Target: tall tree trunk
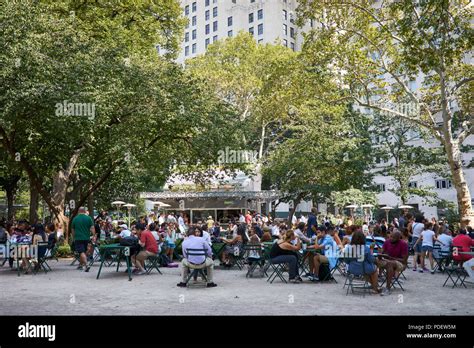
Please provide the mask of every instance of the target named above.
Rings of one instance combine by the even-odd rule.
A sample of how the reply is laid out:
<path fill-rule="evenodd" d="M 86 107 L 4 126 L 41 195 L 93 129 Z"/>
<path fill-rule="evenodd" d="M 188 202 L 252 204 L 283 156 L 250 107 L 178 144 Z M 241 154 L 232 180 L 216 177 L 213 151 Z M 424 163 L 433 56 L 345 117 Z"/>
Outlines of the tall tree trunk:
<path fill-rule="evenodd" d="M 464 174 L 462 166 L 462 155 L 459 146 L 456 142 L 452 142 L 445 145 L 447 155 L 454 187 L 455 187 L 457 195 L 458 209 L 462 220 L 469 219 L 469 225 L 474 227 L 474 212 L 472 208 L 471 195 Z"/>
<path fill-rule="evenodd" d="M 12 221 L 14 216 L 14 212 L 13 203 L 14 205 L 15 191 L 17 191 L 10 186 L 5 189 L 6 193 L 7 201 L 7 219 L 8 221 Z"/>
<path fill-rule="evenodd" d="M 38 210 L 39 194 L 35 187 L 34 186 L 30 184 L 30 193 L 29 214 L 29 220 L 30 224 L 34 224 L 38 222 Z"/>
<path fill-rule="evenodd" d="M 289 226 L 292 226 L 292 219 L 298 205 L 301 201 L 302 199 L 302 195 L 298 195 L 294 201 L 293 202 L 293 208 L 289 210 L 288 223 Z"/>

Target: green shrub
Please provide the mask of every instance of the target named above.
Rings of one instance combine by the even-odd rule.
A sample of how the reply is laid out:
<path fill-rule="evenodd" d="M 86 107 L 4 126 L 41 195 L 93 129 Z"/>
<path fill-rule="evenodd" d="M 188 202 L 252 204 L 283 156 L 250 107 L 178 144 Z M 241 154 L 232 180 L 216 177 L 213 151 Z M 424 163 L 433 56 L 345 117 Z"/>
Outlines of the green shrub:
<path fill-rule="evenodd" d="M 59 245 L 57 252 L 57 257 L 69 257 L 73 255 L 73 253 L 69 244 Z"/>

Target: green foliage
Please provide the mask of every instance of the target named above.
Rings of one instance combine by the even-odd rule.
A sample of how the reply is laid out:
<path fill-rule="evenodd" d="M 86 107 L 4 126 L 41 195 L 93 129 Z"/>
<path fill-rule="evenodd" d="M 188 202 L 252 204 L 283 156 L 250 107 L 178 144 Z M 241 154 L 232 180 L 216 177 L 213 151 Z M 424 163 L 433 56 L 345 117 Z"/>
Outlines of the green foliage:
<path fill-rule="evenodd" d="M 73 252 L 70 245 L 66 243 L 66 244 L 63 245 L 59 245 L 57 251 L 56 255 L 58 258 L 62 258 L 71 257 L 73 254 Z"/>
<path fill-rule="evenodd" d="M 359 207 L 364 204 L 368 204 L 377 205 L 377 201 L 376 192 L 368 191 L 352 188 L 343 191 L 333 192 L 331 195 L 331 199 L 334 204 L 341 209 L 349 205 L 355 204 L 359 206 Z"/>

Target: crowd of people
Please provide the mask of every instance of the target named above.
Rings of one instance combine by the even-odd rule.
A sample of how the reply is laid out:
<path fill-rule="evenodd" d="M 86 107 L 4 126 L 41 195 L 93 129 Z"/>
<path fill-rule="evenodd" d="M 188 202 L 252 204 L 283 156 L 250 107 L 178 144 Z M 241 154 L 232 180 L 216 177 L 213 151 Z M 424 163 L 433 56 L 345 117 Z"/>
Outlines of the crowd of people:
<path fill-rule="evenodd" d="M 191 223 L 185 214 L 163 213 L 157 215 L 150 213 L 129 224 L 119 220 L 114 221 L 106 212 L 102 212 L 93 220 L 84 208 L 80 208 L 79 213 L 72 221 L 71 226 L 74 243 L 74 251 L 80 255 L 78 269 L 89 271 L 88 261 L 93 257 L 94 244 L 107 239 L 132 246 L 132 262 L 135 267 L 132 272 L 138 275 L 145 274 L 145 260 L 152 256 L 160 256 L 160 264 L 170 267 L 178 267 L 174 260 L 177 240 L 182 240 L 182 281 L 177 286 L 183 286 L 191 268 L 201 267 L 206 268 L 208 287 L 217 286 L 213 281 L 212 243 L 225 243 L 220 256 L 220 264 L 224 267 L 232 267 L 237 256 L 241 255 L 245 245 L 260 245 L 273 242 L 269 254 L 272 263 L 286 265 L 291 283 L 301 283 L 305 277 L 308 281 L 316 282 L 326 279 L 328 272 L 336 267 L 339 259 L 352 249 L 358 251 L 361 257 L 348 259 L 347 268 L 350 273 L 367 277 L 375 293 L 389 294 L 393 280 L 408 267 L 409 253 L 413 252 L 412 271 L 435 273 L 435 260 L 443 253 L 450 253 L 455 246 L 457 252 L 452 253 L 452 259 L 466 269 L 470 279 L 474 279 L 474 257 L 461 253 L 469 251 L 474 244 L 474 232 L 465 222 L 455 231 L 444 221 L 428 220 L 421 214 L 405 213 L 388 223 L 384 218 L 380 222 L 369 221 L 357 226 L 350 218 L 345 222 L 340 218 L 335 220 L 320 216 L 314 207 L 308 216 L 293 217 L 292 223 L 279 222 L 269 216 L 250 211 L 231 218 L 225 229 L 210 216 L 204 221 Z M 4 222 L 0 230 L 0 245 L 3 231 L 6 239 L 12 243 L 29 243 L 48 242 L 48 248 L 41 250 L 39 258 L 61 238 L 62 232 L 55 224 L 35 224 L 30 227 L 26 221 L 22 220 L 14 224 Z M 299 261 L 302 256 L 307 260 L 309 272 L 299 275 Z M 186 249 L 206 249 L 206 255 L 188 257 Z M 386 274 L 386 288 L 380 289 L 378 285 L 378 274 L 383 270 Z M 21 266 L 25 269 L 29 261 L 37 264 L 37 259 L 24 257 Z M 253 255 L 257 260 L 259 255 Z"/>

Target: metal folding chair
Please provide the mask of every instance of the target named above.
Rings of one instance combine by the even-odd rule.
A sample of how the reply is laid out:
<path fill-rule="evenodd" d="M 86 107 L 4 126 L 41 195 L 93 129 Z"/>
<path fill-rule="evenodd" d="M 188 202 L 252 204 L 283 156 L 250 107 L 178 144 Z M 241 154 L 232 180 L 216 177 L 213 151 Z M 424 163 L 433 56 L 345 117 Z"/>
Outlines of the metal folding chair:
<path fill-rule="evenodd" d="M 157 270 L 159 274 L 163 274 L 162 273 L 159 268 L 159 262 L 161 257 L 159 254 L 155 256 L 148 256 L 145 262 L 145 270 L 147 274 L 149 274 L 155 269 Z"/>
<path fill-rule="evenodd" d="M 343 290 L 347 285 L 346 297 L 350 291 L 353 295 L 355 293 L 354 289 L 361 289 L 363 297 L 365 297 L 365 293 L 370 291 L 371 286 L 368 281 L 368 277 L 364 275 L 365 273 L 365 266 L 362 261 L 362 275 L 357 275 L 350 272 L 348 267 L 350 262 L 361 262 L 356 258 L 344 258 L 344 262 L 347 266 L 347 270 L 345 274 L 345 282 L 343 286 Z"/>
<path fill-rule="evenodd" d="M 246 274 L 246 278 L 250 277 L 258 266 L 262 270 L 263 276 L 267 275 L 265 268 L 265 262 L 263 254 L 262 247 L 260 244 L 246 244 L 243 249 L 244 254 L 243 258 L 248 265 L 248 270 Z M 258 255 L 258 257 L 254 256 Z"/>
<path fill-rule="evenodd" d="M 201 276 L 203 280 L 207 283 L 207 276 L 205 273 L 206 268 L 205 264 L 205 260 L 204 262 L 203 265 L 191 265 L 190 269 L 192 270 L 189 274 L 186 279 L 186 284 L 187 286 L 192 277 L 193 278 L 197 279 L 198 276 Z M 187 257 L 192 256 L 204 256 L 205 259 L 207 258 L 207 250 L 205 249 L 194 249 L 190 248 L 192 249 L 186 249 L 186 253 Z"/>
<path fill-rule="evenodd" d="M 453 284 L 452 288 L 465 286 L 463 287 L 467 288 L 465 281 L 465 280 L 468 275 L 464 268 L 462 266 L 456 265 L 456 266 L 452 265 L 454 266 L 445 267 L 445 272 L 446 270 L 447 277 L 443 285 L 443 288 L 447 283 L 450 279 Z M 458 282 L 460 282 L 459 286 Z M 452 277 L 455 276 L 456 278 Z"/>

